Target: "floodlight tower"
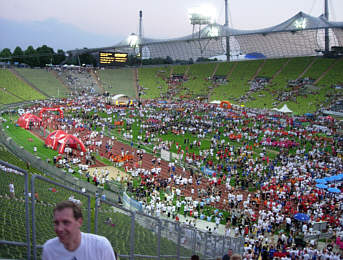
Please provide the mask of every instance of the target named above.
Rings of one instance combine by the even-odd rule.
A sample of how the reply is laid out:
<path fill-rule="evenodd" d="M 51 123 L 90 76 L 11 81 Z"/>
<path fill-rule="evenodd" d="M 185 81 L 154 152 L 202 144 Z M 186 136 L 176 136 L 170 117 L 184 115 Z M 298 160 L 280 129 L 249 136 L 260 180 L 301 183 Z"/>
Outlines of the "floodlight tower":
<path fill-rule="evenodd" d="M 139 43 L 138 41 L 139 45 L 138 44 L 139 48 L 139 54 L 141 62 L 141 66 L 142 64 L 142 58 L 143 60 L 142 53 L 142 45 L 143 37 L 143 33 L 142 26 L 143 28 L 142 19 L 142 10 L 140 10 L 139 13 Z"/>
<path fill-rule="evenodd" d="M 226 35 L 225 37 L 226 41 L 226 56 L 228 63 L 230 60 L 230 36 L 229 27 L 228 10 L 228 0 L 224 0 L 225 2 L 225 24 L 224 24 Z"/>
<path fill-rule="evenodd" d="M 193 27 L 193 30 L 192 37 L 196 39 L 195 28 L 197 25 L 199 29 L 197 37 L 198 38 L 198 42 L 200 49 L 200 55 L 202 56 L 203 52 L 206 48 L 209 43 L 211 38 L 207 39 L 203 39 L 203 38 L 210 37 L 217 37 L 219 32 L 218 29 L 214 25 L 216 17 L 216 10 L 210 5 L 204 5 L 189 9 L 188 11 L 190 22 Z M 203 25 L 211 26 L 212 27 L 205 32 L 201 30 L 201 29 L 202 24 Z M 215 29 L 211 29 L 214 28 L 215 27 Z M 202 43 L 203 40 L 203 45 Z"/>
<path fill-rule="evenodd" d="M 328 54 L 329 52 L 329 29 L 327 28 L 325 28 L 325 54 Z M 329 20 L 329 15 L 328 0 L 324 0 L 324 17 L 325 17 L 328 22 Z"/>

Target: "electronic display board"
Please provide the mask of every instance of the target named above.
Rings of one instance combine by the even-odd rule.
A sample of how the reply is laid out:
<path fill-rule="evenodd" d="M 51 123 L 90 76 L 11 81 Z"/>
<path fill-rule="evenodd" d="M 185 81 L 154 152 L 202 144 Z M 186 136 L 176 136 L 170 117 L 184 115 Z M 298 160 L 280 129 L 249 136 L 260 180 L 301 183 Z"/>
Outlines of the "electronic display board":
<path fill-rule="evenodd" d="M 127 61 L 128 57 L 128 53 L 112 52 L 99 52 L 99 62 L 100 66 L 109 66 L 124 65 Z"/>

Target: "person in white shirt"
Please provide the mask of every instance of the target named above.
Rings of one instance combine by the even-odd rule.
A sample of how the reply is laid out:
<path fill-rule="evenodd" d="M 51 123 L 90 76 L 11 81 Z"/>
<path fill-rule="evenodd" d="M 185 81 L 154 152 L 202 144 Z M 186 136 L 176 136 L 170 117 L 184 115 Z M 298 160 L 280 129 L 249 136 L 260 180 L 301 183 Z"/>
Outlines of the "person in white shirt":
<path fill-rule="evenodd" d="M 81 228 L 83 221 L 82 212 L 79 206 L 75 203 L 71 201 L 62 201 L 56 205 L 53 211 L 54 216 L 53 218 L 55 234 L 58 236 L 45 242 L 43 249 L 42 259 L 45 260 L 63 259 L 84 260 L 116 260 L 115 254 L 111 245 L 107 238 L 98 235 L 81 232 L 80 227 Z"/>
<path fill-rule="evenodd" d="M 9 185 L 9 189 L 10 195 L 12 198 L 15 197 L 14 184 L 11 182 Z"/>

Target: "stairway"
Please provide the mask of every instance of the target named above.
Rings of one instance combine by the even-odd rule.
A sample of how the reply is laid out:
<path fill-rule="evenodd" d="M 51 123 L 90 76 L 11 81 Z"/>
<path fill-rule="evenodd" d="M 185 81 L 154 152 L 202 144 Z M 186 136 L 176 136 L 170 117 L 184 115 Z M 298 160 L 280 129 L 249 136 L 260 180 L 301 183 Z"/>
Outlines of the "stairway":
<path fill-rule="evenodd" d="M 212 79 L 214 76 L 215 75 L 220 63 L 217 63 L 211 76 Z"/>
<path fill-rule="evenodd" d="M 291 59 L 288 59 L 282 66 L 272 77 L 271 81 L 279 75 L 288 64 L 289 63 Z"/>
<path fill-rule="evenodd" d="M 314 58 L 311 62 L 305 69 L 297 78 L 296 80 L 298 80 L 302 78 L 303 78 L 303 77 L 312 66 L 318 59 L 319 58 Z"/>
<path fill-rule="evenodd" d="M 325 72 L 324 71 L 320 77 L 318 77 L 318 79 L 312 84 L 317 85 L 320 80 L 325 77 L 330 70 L 340 61 L 343 60 L 343 58 L 339 58 L 341 59 L 338 59 L 329 66 Z"/>
<path fill-rule="evenodd" d="M 227 81 L 228 80 L 237 66 L 238 64 L 238 62 L 235 62 L 234 67 L 233 65 L 231 69 L 226 76 Z"/>
<path fill-rule="evenodd" d="M 255 79 L 259 74 L 263 67 L 266 62 L 266 60 L 265 58 L 258 68 L 256 72 L 251 79 L 251 81 Z"/>

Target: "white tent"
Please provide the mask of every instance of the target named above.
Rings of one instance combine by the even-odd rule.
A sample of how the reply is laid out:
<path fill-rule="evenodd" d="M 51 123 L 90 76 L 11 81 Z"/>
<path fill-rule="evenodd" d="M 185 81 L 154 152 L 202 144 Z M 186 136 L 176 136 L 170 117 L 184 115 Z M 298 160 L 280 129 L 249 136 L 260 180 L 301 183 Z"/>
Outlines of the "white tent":
<path fill-rule="evenodd" d="M 271 109 L 282 113 L 293 113 L 293 111 L 288 108 L 287 104 L 283 104 L 285 105 L 280 109 L 275 108 Z"/>

